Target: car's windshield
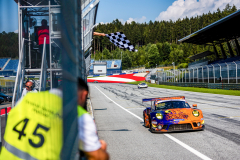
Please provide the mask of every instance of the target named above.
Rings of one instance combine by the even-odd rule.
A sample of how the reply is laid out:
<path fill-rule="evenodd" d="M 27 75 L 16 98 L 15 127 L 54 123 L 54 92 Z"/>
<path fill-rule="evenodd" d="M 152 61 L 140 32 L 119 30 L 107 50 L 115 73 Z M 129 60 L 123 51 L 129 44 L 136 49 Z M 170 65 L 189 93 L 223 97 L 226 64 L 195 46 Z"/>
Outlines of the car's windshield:
<path fill-rule="evenodd" d="M 145 83 L 141 83 L 141 85 L 147 85 Z"/>
<path fill-rule="evenodd" d="M 167 109 L 182 108 L 190 108 L 189 104 L 187 102 L 183 101 L 166 101 L 168 102 L 163 102 L 156 104 L 156 110 Z"/>

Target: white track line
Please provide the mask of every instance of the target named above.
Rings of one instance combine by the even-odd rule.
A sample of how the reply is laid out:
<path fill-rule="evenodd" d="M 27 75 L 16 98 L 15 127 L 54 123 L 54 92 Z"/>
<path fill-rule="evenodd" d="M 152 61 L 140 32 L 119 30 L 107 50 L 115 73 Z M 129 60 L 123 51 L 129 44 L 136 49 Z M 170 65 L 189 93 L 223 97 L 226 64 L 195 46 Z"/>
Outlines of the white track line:
<path fill-rule="evenodd" d="M 211 160 L 210 158 L 204 155 L 191 147 L 184 143 L 172 136 L 168 134 L 164 134 L 164 135 L 180 145 L 194 154 L 200 158 L 204 160 Z M 95 86 L 104 96 L 115 104 L 119 107 L 132 115 L 142 121 L 144 120 L 140 117 L 131 112 L 120 105 L 111 99 L 106 95 L 99 89 Z"/>

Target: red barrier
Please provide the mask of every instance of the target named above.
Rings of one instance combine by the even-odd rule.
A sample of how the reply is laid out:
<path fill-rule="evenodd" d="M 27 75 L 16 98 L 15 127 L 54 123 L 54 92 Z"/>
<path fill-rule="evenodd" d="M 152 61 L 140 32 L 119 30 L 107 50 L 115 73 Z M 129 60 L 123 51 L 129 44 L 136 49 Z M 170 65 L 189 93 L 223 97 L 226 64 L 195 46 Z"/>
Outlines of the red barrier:
<path fill-rule="evenodd" d="M 5 108 L 3 108 L 2 110 L 1 108 L 1 114 L 0 112 L 1 115 L 5 115 Z M 11 107 L 7 107 L 7 112 L 8 114 L 11 109 Z"/>
<path fill-rule="evenodd" d="M 106 76 L 103 80 L 103 77 L 90 78 L 86 80 L 88 81 L 86 82 L 91 82 L 106 83 L 126 83 L 130 81 L 126 81 L 126 79 L 136 81 L 145 81 L 145 77 L 134 76 L 134 74 L 124 74 L 122 75 L 116 75 Z M 116 80 L 113 79 L 116 78 Z M 108 78 L 109 76 L 109 80 Z M 122 77 L 122 81 L 121 79 Z"/>

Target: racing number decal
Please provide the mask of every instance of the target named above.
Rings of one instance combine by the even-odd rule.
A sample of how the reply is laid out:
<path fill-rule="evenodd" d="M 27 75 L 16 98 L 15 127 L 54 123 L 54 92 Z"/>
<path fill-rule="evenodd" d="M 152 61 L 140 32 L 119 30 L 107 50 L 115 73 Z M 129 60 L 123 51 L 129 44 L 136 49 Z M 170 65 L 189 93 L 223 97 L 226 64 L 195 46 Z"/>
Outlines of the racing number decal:
<path fill-rule="evenodd" d="M 30 119 L 25 118 L 25 119 L 21 121 L 14 126 L 13 130 L 19 133 L 19 136 L 18 138 L 20 141 L 22 136 L 26 136 L 26 134 L 24 132 L 24 131 L 29 120 Z M 22 122 L 24 121 L 25 124 L 24 125 L 21 131 L 17 130 L 16 127 Z"/>
<path fill-rule="evenodd" d="M 47 131 L 50 129 L 40 124 L 38 124 L 33 133 L 33 135 L 37 136 L 41 139 L 40 140 L 37 144 L 33 143 L 33 142 L 30 138 L 29 141 L 30 145 L 34 147 L 34 148 L 38 148 L 42 146 L 44 144 L 44 140 L 45 140 L 42 134 L 37 133 L 37 131 L 40 127 L 41 128 L 47 132 Z"/>
<path fill-rule="evenodd" d="M 37 132 L 38 129 L 40 128 L 46 131 L 46 132 L 50 129 L 40 124 L 37 124 L 37 125 L 33 133 L 33 135 L 39 137 L 40 139 L 41 140 L 37 143 L 35 143 L 31 140 L 33 139 L 28 139 L 29 141 L 29 143 L 32 147 L 37 148 L 41 147 L 44 143 L 45 140 L 43 135 L 38 133 Z M 26 119 L 22 120 L 16 124 L 13 128 L 13 131 L 20 133 L 19 134 L 18 138 L 20 141 L 22 136 L 26 136 L 26 134 L 24 132 L 29 121 L 29 119 L 28 118 L 24 118 Z M 21 123 L 22 123 L 23 121 L 24 125 L 22 129 L 23 130 L 17 130 L 16 127 Z"/>

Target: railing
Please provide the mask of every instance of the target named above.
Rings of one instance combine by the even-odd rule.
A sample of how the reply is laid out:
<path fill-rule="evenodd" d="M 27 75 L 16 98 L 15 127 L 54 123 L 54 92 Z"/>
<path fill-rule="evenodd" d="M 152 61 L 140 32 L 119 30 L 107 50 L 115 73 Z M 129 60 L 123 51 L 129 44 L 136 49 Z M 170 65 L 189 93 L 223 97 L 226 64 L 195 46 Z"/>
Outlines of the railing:
<path fill-rule="evenodd" d="M 162 72 L 156 73 L 158 74 L 157 76 L 160 82 L 174 82 L 174 80 L 178 83 L 221 83 L 219 82 L 231 84 L 229 83 L 234 83 L 238 84 L 240 80 L 240 61 L 235 61 L 237 62 L 224 63 L 218 64 L 214 64 L 197 67 L 192 67 L 174 70 L 166 70 Z"/>
<path fill-rule="evenodd" d="M 158 81 L 158 84 L 163 85 L 179 86 L 180 87 L 189 87 L 206 88 L 215 89 L 232 90 L 240 90 L 240 84 L 230 83 L 231 84 L 225 83 L 192 83 L 194 82 L 188 83 L 180 83 L 168 82 L 164 82 Z"/>
<path fill-rule="evenodd" d="M 45 91 L 46 89 L 46 80 L 47 76 L 46 61 L 46 47 L 45 49 L 46 45 L 46 37 L 44 37 L 44 43 L 42 57 L 41 72 L 40 76 L 40 80 L 39 91 Z"/>
<path fill-rule="evenodd" d="M 20 51 L 19 60 L 18 68 L 16 77 L 14 89 L 12 103 L 12 108 L 14 107 L 15 103 L 15 102 L 19 100 L 22 92 L 22 86 L 24 79 L 25 70 L 24 69 L 24 46 L 23 48 L 24 44 L 24 38 L 23 38 L 21 47 Z"/>

